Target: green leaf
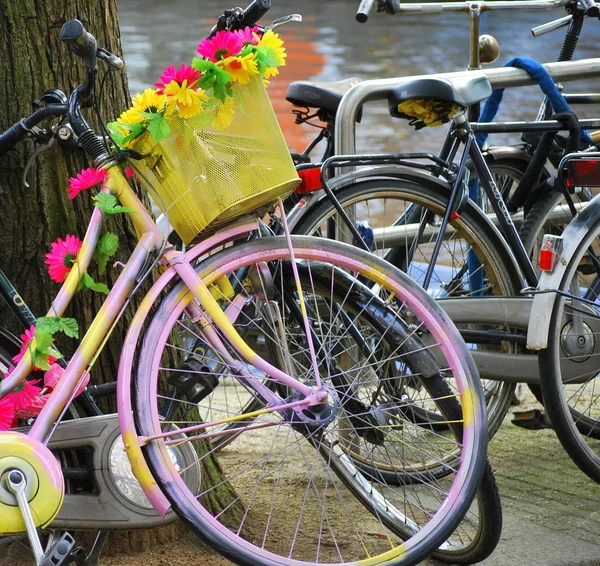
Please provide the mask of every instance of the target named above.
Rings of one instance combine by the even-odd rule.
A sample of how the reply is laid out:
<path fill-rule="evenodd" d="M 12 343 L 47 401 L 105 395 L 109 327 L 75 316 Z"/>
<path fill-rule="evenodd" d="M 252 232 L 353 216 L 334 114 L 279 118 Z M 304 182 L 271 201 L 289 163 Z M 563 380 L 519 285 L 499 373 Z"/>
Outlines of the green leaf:
<path fill-rule="evenodd" d="M 49 362 L 49 354 L 45 354 L 36 351 L 33 360 L 33 365 L 45 371 L 50 370 L 51 366 Z"/>
<path fill-rule="evenodd" d="M 50 335 L 52 338 L 59 331 L 70 337 L 78 338 L 78 324 L 75 319 L 66 317 L 41 317 L 36 320 L 36 331 L 35 335 L 36 339 L 36 343 L 40 344 L 40 340 L 46 341 L 45 335 Z"/>
<path fill-rule="evenodd" d="M 153 114 L 153 117 L 149 121 L 147 128 L 149 133 L 156 142 L 160 142 L 164 139 L 170 134 L 171 130 L 167 122 L 162 114 Z"/>
<path fill-rule="evenodd" d="M 99 193 L 93 197 L 94 205 L 100 209 L 107 214 L 130 213 L 134 212 L 132 209 L 118 205 L 117 204 L 117 200 L 115 196 L 109 193 Z"/>
<path fill-rule="evenodd" d="M 106 294 L 109 294 L 110 291 L 106 285 L 102 283 L 96 283 L 90 275 L 86 273 L 82 281 L 82 289 L 88 289 Z"/>
<path fill-rule="evenodd" d="M 107 263 L 109 258 L 115 254 L 119 246 L 119 241 L 117 236 L 110 232 L 106 232 L 97 244 L 96 251 L 98 258 L 98 271 L 101 275 L 105 273 Z"/>
<path fill-rule="evenodd" d="M 35 333 L 36 341 L 38 341 L 38 337 L 44 333 L 48 333 L 52 335 L 59 331 L 60 325 L 60 317 L 41 317 L 36 320 L 36 329 Z"/>
<path fill-rule="evenodd" d="M 52 334 L 47 329 L 43 329 L 43 330 L 39 332 L 36 326 L 35 339 L 35 348 L 36 352 L 49 354 L 54 339 Z"/>
<path fill-rule="evenodd" d="M 73 318 L 60 318 L 60 329 L 67 337 L 79 339 L 79 330 L 77 321 Z"/>
<path fill-rule="evenodd" d="M 118 122 L 109 122 L 107 126 L 111 136 L 115 143 L 120 146 L 123 145 L 123 139 L 126 137 L 122 130 L 119 126 Z"/>
<path fill-rule="evenodd" d="M 256 53 L 257 57 L 260 61 L 260 65 L 265 65 L 265 67 L 279 67 L 281 63 L 277 56 L 276 52 L 272 47 L 266 46 L 256 46 Z"/>
<path fill-rule="evenodd" d="M 122 144 L 125 144 L 141 135 L 145 129 L 145 126 L 143 122 L 138 123 L 129 125 L 130 124 L 119 124 L 126 129 L 131 132 L 131 133 L 122 139 Z"/>

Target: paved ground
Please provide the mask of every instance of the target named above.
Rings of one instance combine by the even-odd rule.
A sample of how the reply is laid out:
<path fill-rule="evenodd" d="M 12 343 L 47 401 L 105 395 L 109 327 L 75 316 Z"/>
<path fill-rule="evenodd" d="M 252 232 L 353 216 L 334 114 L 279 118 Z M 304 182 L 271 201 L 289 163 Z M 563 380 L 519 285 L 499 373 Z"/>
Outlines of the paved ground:
<path fill-rule="evenodd" d="M 510 424 L 510 414 L 490 445 L 490 459 L 495 470 L 503 501 L 504 523 L 502 539 L 495 553 L 480 565 L 484 566 L 600 566 L 600 486 L 588 479 L 569 459 L 551 430 L 527 431 Z M 231 564 L 207 549 L 201 553 L 203 560 L 199 563 L 197 554 L 192 558 L 195 541 L 190 539 L 179 539 L 177 547 L 154 547 L 152 551 L 134 556 L 106 558 L 100 561 L 103 566 L 175 566 L 181 565 L 226 566 Z M 440 566 L 440 562 L 428 560 L 421 566 Z M 519 410 L 537 406 L 532 403 L 523 405 Z M 192 552 L 189 562 L 185 556 L 187 552 Z"/>
<path fill-rule="evenodd" d="M 484 566 L 600 566 L 600 486 L 591 481 L 570 461 L 551 430 L 527 431 L 510 424 L 510 414 L 490 445 L 490 460 L 495 470 L 503 501 L 504 523 L 502 539 L 495 553 L 480 565 Z M 106 552 L 100 560 L 100 566 L 227 566 L 232 564 L 206 548 L 198 549 L 198 542 L 191 534 L 183 533 L 173 525 L 159 530 L 138 532 L 135 538 L 113 537 L 107 543 Z M 31 561 L 29 552 L 13 555 L 8 562 L 0 562 L 12 566 L 31 566 Z M 440 562 L 428 560 L 421 566 L 440 566 Z M 536 405 L 532 404 L 520 408 L 528 408 Z"/>
<path fill-rule="evenodd" d="M 495 470 L 503 501 L 504 525 L 502 539 L 495 553 L 481 564 L 487 566 L 600 566 L 600 486 L 588 479 L 570 460 L 551 430 L 528 431 L 514 427 L 508 417 L 490 445 L 490 460 Z M 438 564 L 431 560 L 426 564 Z"/>

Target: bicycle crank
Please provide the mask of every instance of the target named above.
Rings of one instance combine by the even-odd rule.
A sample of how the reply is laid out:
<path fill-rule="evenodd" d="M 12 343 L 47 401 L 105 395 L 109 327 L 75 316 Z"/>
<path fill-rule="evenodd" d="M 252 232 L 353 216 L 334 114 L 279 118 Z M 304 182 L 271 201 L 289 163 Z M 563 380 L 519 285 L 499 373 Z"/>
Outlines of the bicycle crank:
<path fill-rule="evenodd" d="M 37 540 L 36 528 L 44 528 L 53 520 L 59 511 L 64 499 L 64 483 L 61 468 L 53 454 L 45 445 L 19 432 L 0 432 L 0 518 L 0 535 L 13 535 L 27 532 L 30 539 L 34 535 Z"/>

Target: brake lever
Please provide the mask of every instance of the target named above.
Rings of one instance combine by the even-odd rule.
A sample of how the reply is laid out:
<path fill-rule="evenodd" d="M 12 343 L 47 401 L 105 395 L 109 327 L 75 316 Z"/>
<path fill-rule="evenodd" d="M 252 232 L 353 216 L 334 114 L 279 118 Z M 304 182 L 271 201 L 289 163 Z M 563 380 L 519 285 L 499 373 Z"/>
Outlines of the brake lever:
<path fill-rule="evenodd" d="M 263 27 L 264 31 L 273 30 L 279 27 L 287 24 L 291 22 L 302 22 L 302 15 L 298 14 L 290 14 L 290 15 L 279 18 L 275 20 L 270 24 Z"/>
<path fill-rule="evenodd" d="M 27 188 L 31 187 L 30 186 L 27 181 L 28 172 L 36 159 L 42 153 L 48 149 L 55 143 L 56 137 L 52 135 L 47 143 L 38 145 L 30 157 L 24 169 L 22 180 L 23 185 Z"/>

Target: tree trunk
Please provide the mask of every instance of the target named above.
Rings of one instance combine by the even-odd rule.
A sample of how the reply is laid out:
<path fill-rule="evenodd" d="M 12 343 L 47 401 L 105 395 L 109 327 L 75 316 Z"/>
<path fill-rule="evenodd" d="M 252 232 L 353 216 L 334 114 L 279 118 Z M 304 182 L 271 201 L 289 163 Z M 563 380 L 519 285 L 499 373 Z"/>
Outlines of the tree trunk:
<path fill-rule="evenodd" d="M 36 159 L 28 174 L 29 189 L 24 187 L 21 180 L 25 167 L 35 147 L 31 142 L 25 142 L 0 161 L 0 182 L 5 192 L 0 197 L 4 227 L 0 233 L 0 265 L 36 316 L 44 316 L 60 286 L 50 280 L 44 260 L 52 242 L 68 233 L 83 238 L 93 208 L 91 199 L 86 193 L 71 201 L 66 190 L 70 178 L 89 164 L 82 150 L 55 145 Z M 117 54 L 121 52 L 116 4 L 115 0 L 0 0 L 0 49 L 5 59 L 0 69 L 0 126 L 3 130 L 32 112 L 32 102 L 49 89 L 58 88 L 68 94 L 85 79 L 84 62 L 72 54 L 67 46 L 59 41 L 59 31 L 66 20 L 77 17 L 97 39 L 98 44 Z M 101 115 L 105 121 L 112 121 L 130 102 L 125 72 L 111 72 L 101 93 Z M 126 325 L 121 324 L 114 332 L 92 372 L 92 383 L 114 381 Z M 86 290 L 77 294 L 65 316 L 77 318 L 82 332 L 86 329 L 102 303 L 104 295 Z M 120 242 L 119 259 L 125 259 L 135 244 L 135 235 L 126 215 L 114 215 L 107 227 L 118 235 Z M 22 330 L 3 304 L 0 314 L 3 323 L 19 335 Z M 109 267 L 106 282 L 110 288 L 119 273 Z M 68 354 L 73 351 L 73 345 L 62 342 L 58 345 Z M 92 111 L 88 109 L 87 116 L 93 125 Z M 105 66 L 99 61 L 101 78 Z"/>
<path fill-rule="evenodd" d="M 67 193 L 68 179 L 90 165 L 82 150 L 59 146 L 58 142 L 36 160 L 28 174 L 29 189 L 23 186 L 21 178 L 35 145 L 27 140 L 0 160 L 0 183 L 4 191 L 0 198 L 2 214 L 2 229 L 0 233 L 0 267 L 7 275 L 36 316 L 44 316 L 60 286 L 50 280 L 44 260 L 52 242 L 68 233 L 83 238 L 93 208 L 91 198 L 85 193 L 70 201 Z M 116 0 L 0 0 L 0 50 L 4 59 L 0 69 L 0 132 L 32 112 L 31 103 L 49 89 L 58 88 L 68 94 L 85 79 L 84 62 L 72 54 L 67 46 L 59 41 L 59 31 L 66 20 L 76 18 L 96 37 L 99 45 L 118 55 L 121 51 Z M 130 307 L 129 316 L 125 315 L 111 336 L 92 372 L 92 384 L 115 381 L 122 343 L 134 308 Z M 126 73 L 110 72 L 101 93 L 100 113 L 104 121 L 112 121 L 130 104 Z M 82 336 L 104 301 L 104 295 L 86 290 L 77 293 L 66 314 L 78 320 Z M 126 261 L 137 240 L 127 215 L 113 215 L 106 227 L 118 235 L 121 244 L 116 259 Z M 0 323 L 20 335 L 23 330 L 5 305 L 0 305 Z M 118 270 L 108 267 L 105 282 L 110 288 L 118 276 Z M 209 476 L 218 483 L 223 482 L 218 464 L 214 461 Z M 59 342 L 59 347 L 67 355 L 74 350 L 75 343 Z M 232 497 L 224 481 L 222 494 L 224 502 Z M 100 72 L 97 89 L 102 81 L 105 66 L 99 61 Z M 92 125 L 97 124 L 89 109 L 86 116 Z M 115 410 L 114 402 L 103 409 Z"/>

